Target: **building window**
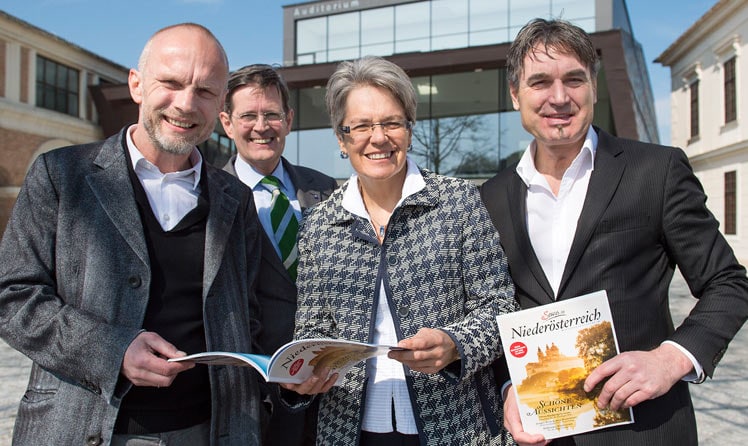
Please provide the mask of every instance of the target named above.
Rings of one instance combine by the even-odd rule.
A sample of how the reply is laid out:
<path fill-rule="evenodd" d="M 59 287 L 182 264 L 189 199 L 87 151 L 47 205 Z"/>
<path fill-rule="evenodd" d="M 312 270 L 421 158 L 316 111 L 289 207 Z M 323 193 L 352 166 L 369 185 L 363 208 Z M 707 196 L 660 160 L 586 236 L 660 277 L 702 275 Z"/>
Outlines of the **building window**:
<path fill-rule="evenodd" d="M 737 217 L 737 212 L 736 193 L 737 189 L 736 184 L 736 171 L 729 171 L 724 173 L 724 231 L 726 235 L 736 235 Z"/>
<path fill-rule="evenodd" d="M 74 116 L 79 116 L 79 72 L 74 69 L 58 63 L 41 56 L 37 56 L 36 73 L 36 106 L 61 112 Z"/>
<path fill-rule="evenodd" d="M 736 86 L 735 63 L 735 57 L 732 57 L 724 63 L 724 95 L 725 117 L 725 124 L 736 120 Z"/>
<path fill-rule="evenodd" d="M 298 65 L 321 63 L 352 59 L 365 55 L 377 55 L 384 56 L 421 51 L 433 51 L 509 42 L 523 25 L 535 17 L 562 17 L 580 26 L 588 32 L 595 32 L 595 0 L 528 0 L 520 1 L 498 0 L 434 0 L 416 1 L 380 2 L 398 4 L 369 8 L 362 6 L 365 2 L 352 1 L 336 2 L 305 2 L 307 6 L 301 5 L 285 7 L 295 9 L 295 15 L 305 16 L 305 11 L 311 11 L 316 16 L 295 20 L 295 60 Z M 349 11 L 321 16 L 323 9 L 332 6 L 328 3 L 334 3 Z"/>
<path fill-rule="evenodd" d="M 697 80 L 690 85 L 690 136 L 693 138 L 699 136 L 699 81 Z"/>

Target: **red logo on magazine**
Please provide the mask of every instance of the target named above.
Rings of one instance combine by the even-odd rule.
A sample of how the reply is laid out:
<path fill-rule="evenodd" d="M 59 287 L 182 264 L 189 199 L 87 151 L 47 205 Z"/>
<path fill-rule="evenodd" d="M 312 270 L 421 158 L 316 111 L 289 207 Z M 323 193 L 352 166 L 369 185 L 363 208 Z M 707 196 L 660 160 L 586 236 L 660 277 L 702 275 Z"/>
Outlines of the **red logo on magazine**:
<path fill-rule="evenodd" d="M 296 375 L 302 367 L 302 366 L 304 362 L 303 358 L 299 358 L 299 359 L 293 362 L 289 370 L 289 374 L 292 376 Z"/>
<path fill-rule="evenodd" d="M 524 343 L 520 342 L 515 342 L 510 345 L 510 346 L 509 350 L 512 355 L 513 356 L 519 358 L 524 357 L 527 353 L 528 349 L 526 345 Z"/>

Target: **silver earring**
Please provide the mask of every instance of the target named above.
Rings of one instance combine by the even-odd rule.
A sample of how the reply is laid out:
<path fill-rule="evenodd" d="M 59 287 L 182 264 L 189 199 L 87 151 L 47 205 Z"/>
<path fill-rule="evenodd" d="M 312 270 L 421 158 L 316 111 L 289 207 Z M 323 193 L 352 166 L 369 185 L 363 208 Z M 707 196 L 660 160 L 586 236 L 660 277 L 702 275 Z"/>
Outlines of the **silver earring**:
<path fill-rule="evenodd" d="M 349 157 L 349 155 L 345 152 L 341 150 L 340 153 L 340 158 L 343 159 L 348 159 Z"/>
<path fill-rule="evenodd" d="M 413 146 L 414 145 L 410 144 L 407 149 L 407 152 L 411 152 L 413 150 Z"/>

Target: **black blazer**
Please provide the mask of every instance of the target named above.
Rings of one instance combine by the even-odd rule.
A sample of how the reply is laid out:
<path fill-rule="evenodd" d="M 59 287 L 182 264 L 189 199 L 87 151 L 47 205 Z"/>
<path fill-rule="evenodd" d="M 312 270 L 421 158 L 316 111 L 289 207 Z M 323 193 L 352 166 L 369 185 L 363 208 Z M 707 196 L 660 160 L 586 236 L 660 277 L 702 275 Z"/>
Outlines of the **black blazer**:
<path fill-rule="evenodd" d="M 748 281 L 743 267 L 739 265 L 731 249 L 718 229 L 719 224 L 706 207 L 706 197 L 682 150 L 618 138 L 596 128 L 599 138 L 596 155 L 586 197 L 556 297 L 531 246 L 526 223 L 526 186 L 513 167 L 501 172 L 482 186 L 481 195 L 501 238 L 516 288 L 516 298 L 523 309 L 604 289 L 608 294 L 621 351 L 653 349 L 665 340 L 672 340 L 691 352 L 711 377 L 729 342 L 748 316 Z M 635 424 L 603 430 L 574 437 L 577 445 L 671 444 L 681 446 L 697 443 L 695 420 L 687 383 L 679 381 L 667 394 L 634 407 Z M 668 290 L 676 266 L 680 269 L 692 292 L 699 300 L 690 316 L 675 330 L 669 310 Z M 504 378 L 509 378 L 504 365 Z"/>
<path fill-rule="evenodd" d="M 262 329 L 259 339 L 260 346 L 266 354 L 273 354 L 278 348 L 291 340 L 293 336 L 297 299 L 297 287 L 285 268 L 265 230 L 261 230 L 261 260 L 256 292 L 262 312 L 260 319 Z M 263 446 L 290 446 L 314 443 L 316 410 L 312 409 L 308 414 L 301 412 L 291 413 L 278 401 L 276 393 L 271 391 L 273 406 L 273 413 L 263 441 Z M 293 184 L 302 212 L 327 198 L 338 185 L 335 179 L 313 169 L 293 165 L 284 158 L 280 159 Z M 236 154 L 224 165 L 224 170 L 236 176 L 235 166 Z"/>

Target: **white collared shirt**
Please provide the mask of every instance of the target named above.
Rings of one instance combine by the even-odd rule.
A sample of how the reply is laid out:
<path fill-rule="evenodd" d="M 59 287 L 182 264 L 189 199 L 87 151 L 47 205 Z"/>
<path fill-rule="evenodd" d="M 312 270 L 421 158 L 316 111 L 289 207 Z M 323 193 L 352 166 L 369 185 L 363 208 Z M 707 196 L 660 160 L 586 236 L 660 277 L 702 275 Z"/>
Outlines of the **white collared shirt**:
<path fill-rule="evenodd" d="M 417 434 L 418 432 L 405 379 L 404 369 L 402 364 L 385 356 L 378 356 L 367 362 L 369 380 L 366 397 L 362 425 L 362 431 L 381 433 L 393 432 L 393 404 L 397 432 L 405 434 Z M 374 331 L 373 344 L 396 345 L 398 341 L 391 311 L 383 282 L 380 282 Z M 363 218 L 368 222 L 370 218 L 358 188 L 358 176 L 354 173 L 350 179 L 342 200 L 342 207 L 352 213 Z M 418 166 L 408 157 L 406 177 L 403 185 L 402 196 L 395 208 L 400 206 L 405 198 L 420 191 L 426 186 Z"/>
<path fill-rule="evenodd" d="M 238 178 L 246 185 L 252 189 L 256 208 L 259 219 L 265 232 L 273 244 L 279 257 L 281 256 L 279 248 L 275 240 L 270 215 L 272 200 L 272 193 L 264 186 L 260 182 L 266 175 L 259 172 L 250 164 L 244 160 L 241 156 L 237 156 L 234 166 Z M 302 216 L 301 208 L 296 195 L 296 191 L 290 177 L 283 167 L 283 163 L 279 161 L 277 166 L 271 174 L 280 180 L 281 184 L 280 189 L 288 198 L 298 221 L 301 222 Z"/>
<path fill-rule="evenodd" d="M 594 167 L 594 160 L 597 144 L 597 135 L 590 126 L 581 150 L 563 175 L 557 196 L 553 194 L 546 178 L 535 169 L 534 157 L 537 149 L 535 140 L 527 148 L 516 168 L 517 172 L 528 188 L 526 201 L 528 234 L 537 257 L 556 296 L 563 273 L 587 192 L 590 177 Z"/>
<path fill-rule="evenodd" d="M 200 183 L 202 163 L 202 156 L 196 147 L 190 154 L 189 160 L 192 167 L 183 171 L 172 172 L 164 174 L 153 164 L 144 158 L 141 152 L 135 147 L 131 134 L 137 126 L 133 125 L 126 131 L 126 141 L 133 168 L 144 189 L 154 215 L 164 231 L 168 231 L 174 228 L 190 211 L 196 207 L 200 193 Z"/>
<path fill-rule="evenodd" d="M 554 196 L 546 179 L 535 168 L 534 157 L 536 150 L 535 140 L 528 146 L 515 170 L 528 188 L 526 203 L 527 209 L 527 227 L 532 246 L 556 297 L 569 252 L 576 230 L 588 188 L 590 177 L 594 168 L 594 161 L 597 149 L 598 137 L 594 129 L 590 127 L 581 150 L 563 175 L 558 196 Z M 679 344 L 672 341 L 663 341 L 677 348 L 687 356 L 694 366 L 694 372 L 684 377 L 684 381 L 699 381 L 703 375 L 703 368 L 692 354 Z"/>

